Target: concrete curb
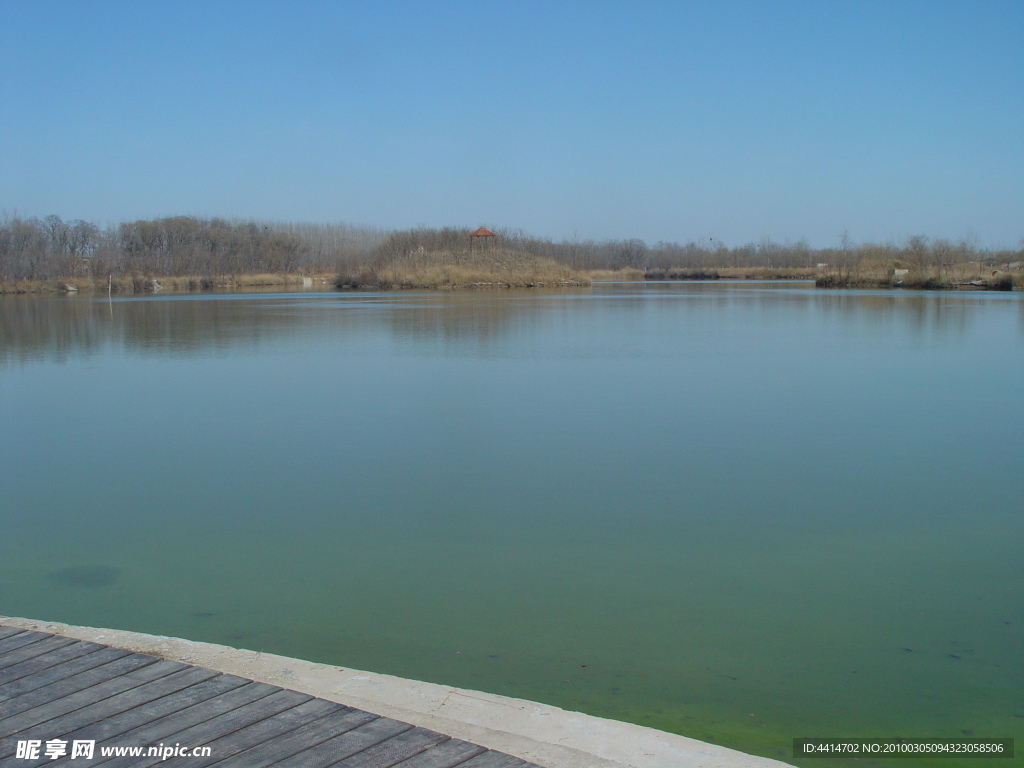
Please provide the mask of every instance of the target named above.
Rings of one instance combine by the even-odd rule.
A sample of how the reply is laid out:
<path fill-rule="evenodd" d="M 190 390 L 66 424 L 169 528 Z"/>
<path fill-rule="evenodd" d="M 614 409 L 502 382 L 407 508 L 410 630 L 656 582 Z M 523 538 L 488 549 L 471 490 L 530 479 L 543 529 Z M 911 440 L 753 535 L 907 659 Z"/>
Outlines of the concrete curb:
<path fill-rule="evenodd" d="M 552 768 L 786 768 L 788 764 L 649 728 L 568 711 L 535 702 L 304 661 L 281 656 L 168 637 L 0 616 L 0 625 L 51 633 L 204 667 L 304 693 L 434 730 Z"/>

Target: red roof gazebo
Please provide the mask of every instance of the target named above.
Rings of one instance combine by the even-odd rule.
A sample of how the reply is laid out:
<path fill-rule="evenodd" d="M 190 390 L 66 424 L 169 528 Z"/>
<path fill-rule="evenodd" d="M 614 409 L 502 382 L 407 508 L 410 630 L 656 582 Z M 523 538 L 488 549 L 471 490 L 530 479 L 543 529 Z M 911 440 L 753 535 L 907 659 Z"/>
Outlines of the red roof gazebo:
<path fill-rule="evenodd" d="M 470 252 L 472 252 L 474 239 L 479 238 L 494 238 L 496 237 L 495 233 L 482 226 L 470 234 Z"/>

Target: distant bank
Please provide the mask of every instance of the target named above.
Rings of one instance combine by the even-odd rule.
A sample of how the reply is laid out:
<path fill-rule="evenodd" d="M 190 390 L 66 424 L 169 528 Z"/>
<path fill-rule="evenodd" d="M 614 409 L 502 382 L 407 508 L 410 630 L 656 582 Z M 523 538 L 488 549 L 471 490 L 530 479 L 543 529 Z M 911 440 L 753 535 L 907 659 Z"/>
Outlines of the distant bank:
<path fill-rule="evenodd" d="M 775 243 L 767 239 L 731 248 L 713 238 L 650 245 L 639 239 L 595 241 L 577 238 L 558 241 L 507 228 L 433 227 L 391 230 L 362 226 L 179 216 L 99 226 L 83 220 L 66 221 L 57 216 L 27 218 L 0 212 L 0 291 L 7 293 L 37 292 L 142 293 L 149 291 L 225 291 L 336 286 L 345 289 L 483 289 L 578 286 L 597 280 L 802 279 L 827 288 L 889 288 L 1019 290 L 1024 284 L 1024 248 L 981 249 L 972 236 L 955 241 L 913 235 L 901 243 L 854 243 L 844 232 L 835 247 L 813 248 L 804 241 Z"/>
<path fill-rule="evenodd" d="M 1019 263 L 998 268 L 968 264 L 958 264 L 943 268 L 926 267 L 904 268 L 872 266 L 864 267 L 832 267 L 826 264 L 811 268 L 732 267 L 682 268 L 649 268 L 645 270 L 597 271 L 591 273 L 593 280 L 609 280 L 622 279 L 656 281 L 714 280 L 723 279 L 766 280 L 813 280 L 816 286 L 822 288 L 1012 291 L 1024 289 L 1024 271 Z"/>
<path fill-rule="evenodd" d="M 846 272 L 817 268 L 715 267 L 690 269 L 638 268 L 587 270 L 574 270 L 544 258 L 511 259 L 499 263 L 431 262 L 380 265 L 333 273 L 245 273 L 234 275 L 90 276 L 0 281 L 0 294 L 137 295 L 169 293 L 289 291 L 370 290 L 493 290 L 542 287 L 585 287 L 593 282 L 636 281 L 773 280 L 814 281 L 819 288 L 1013 291 L 1024 290 L 1024 271 L 1018 269 L 958 269 L 941 272 L 925 270 L 857 270 Z"/>

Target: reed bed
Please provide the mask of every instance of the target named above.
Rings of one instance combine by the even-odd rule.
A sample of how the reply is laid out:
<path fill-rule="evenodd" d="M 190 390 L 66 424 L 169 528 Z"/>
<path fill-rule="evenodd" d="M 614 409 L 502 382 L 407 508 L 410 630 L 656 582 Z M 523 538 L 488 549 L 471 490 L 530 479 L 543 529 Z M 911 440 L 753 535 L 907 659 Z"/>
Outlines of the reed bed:
<path fill-rule="evenodd" d="M 755 267 L 648 267 L 643 274 L 643 279 L 655 281 L 717 280 L 724 279 L 766 280 L 814 280 L 818 272 L 815 268 L 799 267 Z"/>
<path fill-rule="evenodd" d="M 619 269 L 592 269 L 587 271 L 592 282 L 633 281 L 641 281 L 645 279 L 645 274 L 643 269 L 628 267 Z"/>
<path fill-rule="evenodd" d="M 335 280 L 336 287 L 343 289 L 425 289 L 440 290 L 463 289 L 500 289 L 520 287 L 577 286 L 590 285 L 591 279 L 587 274 L 545 257 L 501 248 L 490 248 L 477 253 L 447 250 L 435 251 L 415 251 L 395 257 L 374 259 L 371 263 L 342 268 Z"/>
<path fill-rule="evenodd" d="M 947 269 L 925 268 L 900 268 L 857 267 L 848 271 L 832 270 L 821 271 L 815 279 L 816 286 L 826 288 L 904 289 L 925 290 L 975 290 L 1008 291 L 1024 289 L 1024 273 L 1019 270 L 977 269 L 975 265 L 956 265 Z"/>
<path fill-rule="evenodd" d="M 253 273 L 234 275 L 182 275 L 160 276 L 125 275 L 97 278 L 89 276 L 42 280 L 0 281 L 0 294 L 51 293 L 70 293 L 125 295 L 166 292 L 227 291 L 269 287 L 328 287 L 333 281 L 332 276 L 323 274 L 311 275 Z"/>

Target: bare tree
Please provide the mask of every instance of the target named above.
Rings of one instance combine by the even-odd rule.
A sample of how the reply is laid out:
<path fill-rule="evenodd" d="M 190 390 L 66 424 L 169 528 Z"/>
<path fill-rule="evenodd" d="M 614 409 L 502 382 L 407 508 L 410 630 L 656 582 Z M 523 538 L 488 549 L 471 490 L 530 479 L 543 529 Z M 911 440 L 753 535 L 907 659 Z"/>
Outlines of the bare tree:
<path fill-rule="evenodd" d="M 643 268 L 647 255 L 647 244 L 642 240 L 635 238 L 623 241 L 618 245 L 617 261 L 620 266 L 625 267 L 639 269 Z"/>

